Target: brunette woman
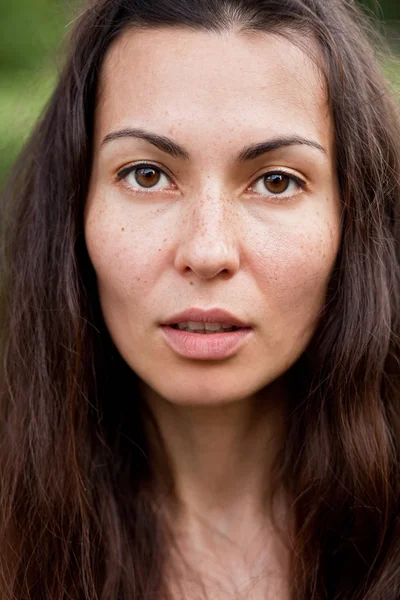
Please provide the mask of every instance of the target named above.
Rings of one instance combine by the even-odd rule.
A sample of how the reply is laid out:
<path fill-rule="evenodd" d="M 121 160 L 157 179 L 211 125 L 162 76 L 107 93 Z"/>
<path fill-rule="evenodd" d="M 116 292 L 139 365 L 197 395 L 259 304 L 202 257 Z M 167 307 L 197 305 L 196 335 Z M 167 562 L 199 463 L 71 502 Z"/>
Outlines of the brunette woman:
<path fill-rule="evenodd" d="M 77 20 L 59 83 L 16 167 L 4 196 L 0 472 L 0 597 L 5 600 L 203 600 L 396 600 L 400 597 L 399 214 L 400 135 L 398 114 L 369 41 L 373 32 L 351 0 L 96 0 Z"/>

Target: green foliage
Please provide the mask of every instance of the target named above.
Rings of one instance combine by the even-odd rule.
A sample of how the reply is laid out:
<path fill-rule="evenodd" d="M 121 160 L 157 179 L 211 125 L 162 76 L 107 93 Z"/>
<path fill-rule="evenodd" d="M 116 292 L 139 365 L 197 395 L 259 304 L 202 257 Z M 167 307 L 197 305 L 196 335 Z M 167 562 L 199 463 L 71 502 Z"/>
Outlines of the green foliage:
<path fill-rule="evenodd" d="M 29 133 L 53 87 L 56 77 L 58 60 L 57 49 L 67 30 L 68 15 L 71 19 L 72 9 L 62 0 L 0 0 L 0 19 L 1 25 L 0 48 L 0 179 L 3 179 Z"/>
<path fill-rule="evenodd" d="M 1 75 L 2 87 L 0 93 L 0 179 L 4 178 L 33 127 L 54 87 L 56 76 L 55 70 L 29 72 L 31 71 L 22 71 L 7 72 Z"/>
<path fill-rule="evenodd" d="M 66 6 L 62 1 L 52 0 L 0 0 L 0 17 L 1 25 L 0 48 L 0 72 L 24 69 L 33 69 L 45 58 L 51 55 L 63 34 L 67 19 L 67 11 Z"/>
<path fill-rule="evenodd" d="M 383 18 L 388 21 L 400 21 L 400 4 L 398 0 L 360 0 L 360 3 L 364 5 L 369 9 L 379 16 L 379 18 Z"/>

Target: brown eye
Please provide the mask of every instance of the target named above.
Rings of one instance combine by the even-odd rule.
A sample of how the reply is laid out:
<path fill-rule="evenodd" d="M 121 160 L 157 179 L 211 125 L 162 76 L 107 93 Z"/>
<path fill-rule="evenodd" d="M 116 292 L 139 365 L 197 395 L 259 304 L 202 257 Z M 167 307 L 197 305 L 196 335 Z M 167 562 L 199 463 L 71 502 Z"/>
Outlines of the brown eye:
<path fill-rule="evenodd" d="M 136 181 L 140 186 L 149 188 L 152 187 L 158 183 L 160 179 L 160 174 L 158 170 L 154 168 L 150 167 L 143 167 L 134 169 L 135 176 L 134 177 Z"/>
<path fill-rule="evenodd" d="M 275 173 L 273 174 L 269 174 L 264 177 L 264 184 L 268 191 L 274 194 L 281 194 L 287 191 L 292 180 L 289 176 L 283 174 Z"/>
<path fill-rule="evenodd" d="M 267 172 L 256 180 L 252 187 L 257 194 L 273 199 L 275 197 L 282 200 L 288 199 L 298 195 L 301 192 L 306 189 L 306 181 L 294 175 L 279 170 Z"/>
<path fill-rule="evenodd" d="M 142 163 L 141 164 L 128 166 L 120 171 L 117 176 L 118 181 L 124 180 L 127 185 L 135 191 L 152 190 L 163 190 L 168 188 L 171 182 L 171 178 L 155 165 Z"/>

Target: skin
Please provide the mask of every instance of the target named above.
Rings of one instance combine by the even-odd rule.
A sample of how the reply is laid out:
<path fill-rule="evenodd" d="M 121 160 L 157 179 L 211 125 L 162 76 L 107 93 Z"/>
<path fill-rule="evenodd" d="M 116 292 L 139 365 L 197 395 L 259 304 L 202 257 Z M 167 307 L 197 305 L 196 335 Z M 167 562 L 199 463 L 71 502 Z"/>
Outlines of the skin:
<path fill-rule="evenodd" d="M 112 45 L 104 64 L 95 119 L 94 150 L 91 183 L 85 211 L 85 235 L 89 254 L 97 275 L 103 316 L 119 352 L 141 380 L 141 392 L 156 416 L 172 464 L 180 509 L 175 516 L 175 531 L 186 554 L 200 572 L 212 571 L 220 583 L 218 598 L 229 597 L 253 577 L 265 576 L 265 582 L 253 587 L 251 598 L 266 597 L 266 588 L 274 598 L 287 598 L 288 558 L 266 515 L 265 495 L 270 490 L 272 461 L 284 441 L 285 373 L 303 353 L 316 328 L 324 306 L 326 290 L 338 250 L 340 234 L 340 204 L 335 165 L 332 121 L 326 105 L 326 95 L 319 70 L 303 51 L 284 38 L 269 34 L 209 33 L 165 28 L 160 30 L 127 31 Z M 252 336 L 227 360 L 208 361 L 183 358 L 167 346 L 159 325 L 177 312 L 193 307 L 226 309 L 253 327 Z M 105 137 L 127 128 L 139 128 L 168 137 L 184 147 L 191 158 L 172 157 L 145 140 L 126 136 L 104 142 Z M 321 146 L 291 145 L 239 164 L 235 158 L 244 148 L 270 139 L 299 136 Z M 134 172 L 123 179 L 117 177 L 122 168 L 146 160 L 162 171 L 154 190 L 143 188 L 143 179 L 135 180 Z M 303 188 L 292 181 L 284 194 L 271 194 L 261 176 L 278 168 L 305 181 Z M 270 564 L 267 574 L 261 565 Z"/>

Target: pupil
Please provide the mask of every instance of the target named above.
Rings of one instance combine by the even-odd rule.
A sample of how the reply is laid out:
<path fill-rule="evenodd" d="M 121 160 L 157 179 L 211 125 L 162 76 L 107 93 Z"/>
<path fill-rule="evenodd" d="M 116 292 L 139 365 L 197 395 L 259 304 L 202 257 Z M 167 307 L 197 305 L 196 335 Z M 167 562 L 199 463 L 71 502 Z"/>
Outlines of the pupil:
<path fill-rule="evenodd" d="M 272 193 L 283 193 L 288 189 L 290 181 L 289 182 L 289 177 L 279 174 L 274 174 L 265 176 L 265 184 L 268 190 Z"/>
<path fill-rule="evenodd" d="M 158 183 L 160 176 L 155 169 L 147 167 L 144 168 L 136 169 L 136 173 L 135 177 L 137 182 L 143 187 L 151 187 Z"/>

